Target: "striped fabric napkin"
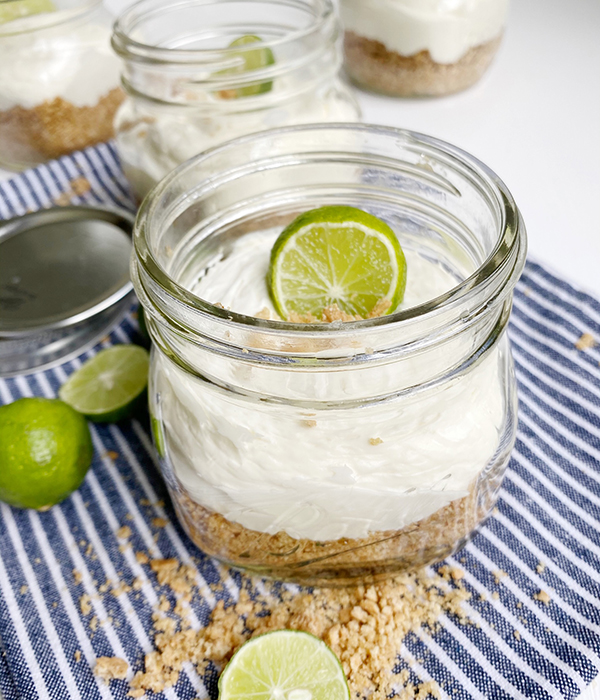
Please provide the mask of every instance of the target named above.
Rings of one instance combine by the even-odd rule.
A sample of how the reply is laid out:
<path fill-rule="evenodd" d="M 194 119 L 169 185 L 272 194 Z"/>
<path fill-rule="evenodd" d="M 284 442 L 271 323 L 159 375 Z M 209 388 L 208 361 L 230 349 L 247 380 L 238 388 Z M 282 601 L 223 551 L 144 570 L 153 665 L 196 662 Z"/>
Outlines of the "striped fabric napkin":
<path fill-rule="evenodd" d="M 464 584 L 472 594 L 465 611 L 476 624 L 463 626 L 450 615 L 442 616 L 440 629 L 429 639 L 410 634 L 399 651 L 399 669 L 409 667 L 420 679 L 440 682 L 443 696 L 454 699 L 575 698 L 594 680 L 600 666 L 600 344 L 600 302 L 530 262 L 516 290 L 510 330 L 519 384 L 520 420 L 517 444 L 494 514 L 472 542 L 447 563 L 464 569 Z M 0 505 L 0 687 L 7 700 L 90 700 L 127 697 L 128 683 L 114 680 L 109 686 L 92 676 L 96 657 L 117 656 L 127 660 L 133 672 L 141 667 L 142 655 L 152 649 L 152 613 L 163 591 L 135 558 L 135 550 L 152 550 L 156 557 L 174 557 L 191 566 L 203 596 L 192 603 L 192 626 L 204 625 L 218 597 L 236 598 L 241 578 L 199 552 L 180 529 L 157 468 L 147 424 L 136 420 L 119 425 L 91 425 L 95 451 L 94 464 L 79 492 L 44 514 Z M 31 170 L 0 184 L 0 217 L 7 217 L 66 202 L 134 206 L 112 145 L 102 145 Z M 103 342 L 72 361 L 46 371 L 0 381 L 0 401 L 7 403 L 25 395 L 53 397 L 68 375 L 103 346 L 139 340 L 132 313 Z M 164 698 L 186 700 L 216 696 L 215 670 L 202 677 L 189 665 Z M 114 594 L 101 588 L 106 579 L 131 581 L 139 576 L 141 588 Z M 129 547 L 115 534 L 124 524 L 130 528 Z M 225 581 L 218 593 L 209 584 Z"/>

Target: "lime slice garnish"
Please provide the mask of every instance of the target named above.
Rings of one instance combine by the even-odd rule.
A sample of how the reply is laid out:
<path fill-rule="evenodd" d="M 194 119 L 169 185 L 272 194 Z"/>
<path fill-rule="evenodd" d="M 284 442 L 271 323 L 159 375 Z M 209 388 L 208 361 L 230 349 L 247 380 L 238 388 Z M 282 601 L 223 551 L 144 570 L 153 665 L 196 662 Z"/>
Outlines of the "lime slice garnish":
<path fill-rule="evenodd" d="M 134 411 L 147 386 L 149 359 L 148 351 L 136 345 L 119 345 L 101 351 L 70 376 L 59 392 L 60 398 L 89 419 L 96 422 L 113 422 L 125 418 Z"/>
<path fill-rule="evenodd" d="M 49 12 L 53 12 L 57 10 L 54 4 L 51 0 L 10 0 L 7 2 L 0 2 L 0 24 L 2 24 L 28 16 Z"/>
<path fill-rule="evenodd" d="M 219 700 L 326 700 L 349 700 L 350 696 L 348 685 L 339 660 L 324 642 L 308 633 L 289 630 L 281 630 L 258 636 L 245 643 L 230 660 L 219 680 Z"/>
<path fill-rule="evenodd" d="M 252 35 L 245 35 L 236 39 L 230 44 L 228 48 L 240 48 L 243 49 L 233 55 L 243 60 L 235 68 L 227 69 L 218 73 L 218 75 L 229 75 L 242 74 L 264 68 L 275 63 L 275 60 L 271 49 L 267 47 L 259 47 L 252 49 L 244 48 L 250 44 L 262 43 L 262 41 L 258 36 Z M 221 97 L 229 99 L 256 95 L 268 92 L 272 89 L 272 81 L 266 81 L 228 90 L 223 90 L 219 93 Z"/>
<path fill-rule="evenodd" d="M 348 316 L 363 318 L 390 313 L 402 301 L 406 284 L 406 261 L 395 233 L 387 224 L 371 214 L 356 208 L 344 206 L 327 206 L 301 214 L 283 230 L 273 246 L 267 280 L 270 295 L 278 313 L 284 320 L 321 319 L 324 310 L 336 306 Z"/>

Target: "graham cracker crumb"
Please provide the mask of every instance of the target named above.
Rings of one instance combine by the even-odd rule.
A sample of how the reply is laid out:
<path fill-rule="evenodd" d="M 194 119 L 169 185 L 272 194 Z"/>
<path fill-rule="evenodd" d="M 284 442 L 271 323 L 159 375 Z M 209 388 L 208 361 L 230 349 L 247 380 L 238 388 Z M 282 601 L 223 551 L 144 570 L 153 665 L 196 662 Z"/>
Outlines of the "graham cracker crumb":
<path fill-rule="evenodd" d="M 118 657 L 100 657 L 96 660 L 96 664 L 94 670 L 94 675 L 108 682 L 109 681 L 115 679 L 125 679 L 129 667 L 127 661 Z"/>
<path fill-rule="evenodd" d="M 516 639 L 519 640 L 521 639 L 521 635 L 519 631 L 520 630 L 514 630 L 513 634 Z"/>
<path fill-rule="evenodd" d="M 70 181 L 70 185 L 73 192 L 78 196 L 80 196 L 90 191 L 91 189 L 91 185 L 89 181 L 84 176 L 80 176 Z"/>
<path fill-rule="evenodd" d="M 86 556 L 91 556 L 93 553 L 93 547 L 91 543 L 88 543 L 85 553 Z"/>
<path fill-rule="evenodd" d="M 23 595 L 27 593 L 28 591 L 28 586 L 25 584 L 23 584 L 20 588 L 20 594 Z"/>
<path fill-rule="evenodd" d="M 80 597 L 79 601 L 81 613 L 85 616 L 91 613 L 92 608 L 91 603 L 91 599 L 89 594 L 84 594 Z"/>
<path fill-rule="evenodd" d="M 136 560 L 139 564 L 146 564 L 149 562 L 149 558 L 146 553 L 139 551 L 138 550 L 135 554 Z"/>
<path fill-rule="evenodd" d="M 192 584 L 195 580 L 195 572 L 192 566 L 179 563 L 177 559 L 162 559 L 150 561 L 150 568 L 156 573 L 159 585 L 168 585 L 174 593 L 188 594 L 192 592 Z"/>
<path fill-rule="evenodd" d="M 158 611 L 153 614 L 154 627 L 157 631 L 154 641 L 156 649 L 145 657 L 144 670 L 136 673 L 130 685 L 130 692 L 145 691 L 161 692 L 176 682 L 184 663 L 191 662 L 201 670 L 211 661 L 222 665 L 247 640 L 260 634 L 280 629 L 296 629 L 312 633 L 325 641 L 339 658 L 349 681 L 353 697 L 368 694 L 371 700 L 384 700 L 400 678 L 405 685 L 403 698 L 441 697 L 437 683 L 430 681 L 408 686 L 408 673 L 394 675 L 392 671 L 404 639 L 409 632 L 430 632 L 435 630 L 440 615 L 446 612 L 465 620 L 462 604 L 471 597 L 465 589 L 455 587 L 439 574 L 430 577 L 423 571 L 418 573 L 405 574 L 395 579 L 373 584 L 337 589 L 301 589 L 298 594 L 274 585 L 263 592 L 254 589 L 250 579 L 246 579 L 238 601 L 227 606 L 222 599 L 218 602 L 206 627 L 197 631 L 182 623 L 179 629 L 175 618 L 162 616 Z M 153 560 L 151 566 L 162 584 L 180 575 L 181 563 L 171 560 Z M 189 611 L 179 600 L 172 612 L 181 622 Z M 159 608 L 167 609 L 162 596 Z"/>
<path fill-rule="evenodd" d="M 128 539 L 130 538 L 132 533 L 131 528 L 127 525 L 122 525 L 116 532 L 116 536 L 121 539 Z"/>
<path fill-rule="evenodd" d="M 366 317 L 370 319 L 379 317 L 384 315 L 388 311 L 391 306 L 391 300 L 386 298 L 380 298 L 377 302 L 373 308 Z"/>
<path fill-rule="evenodd" d="M 545 570 L 546 566 L 545 563 L 541 562 L 539 562 L 536 567 L 536 571 L 538 574 L 542 574 Z"/>
<path fill-rule="evenodd" d="M 81 659 L 81 652 L 80 650 L 76 650 L 74 653 L 74 658 L 77 663 L 79 663 Z"/>
<path fill-rule="evenodd" d="M 75 585 L 80 585 L 82 581 L 82 575 L 80 571 L 76 569 L 72 569 L 72 573 Z"/>
<path fill-rule="evenodd" d="M 111 450 L 109 450 L 104 454 L 113 461 L 114 461 L 119 458 L 119 453 L 116 452 Z"/>
<path fill-rule="evenodd" d="M 167 520 L 161 517 L 154 517 L 152 521 L 152 525 L 155 527 L 159 528 L 163 528 L 167 526 L 168 522 Z"/>
<path fill-rule="evenodd" d="M 136 698 L 140 698 L 144 696 L 146 691 L 144 689 L 140 688 L 138 689 L 132 689 L 128 692 L 127 696 L 129 697 Z"/>
<path fill-rule="evenodd" d="M 381 438 L 377 437 L 373 438 L 371 438 L 369 439 L 369 443 L 374 446 L 378 445 L 383 443 L 383 440 Z"/>
<path fill-rule="evenodd" d="M 495 590 L 492 594 L 492 598 L 495 600 L 498 600 L 499 598 L 499 593 L 496 591 Z"/>
<path fill-rule="evenodd" d="M 543 590 L 540 590 L 540 591 L 536 593 L 532 596 L 534 600 L 537 600 L 541 602 L 546 605 L 548 605 L 551 600 L 551 598 L 549 594 Z"/>
<path fill-rule="evenodd" d="M 304 419 L 300 421 L 304 426 L 309 427 L 316 427 L 317 423 L 317 421 L 313 419 Z"/>
<path fill-rule="evenodd" d="M 98 621 L 99 623 L 97 616 L 93 616 L 89 622 L 89 626 L 92 631 L 96 631 L 98 626 Z"/>
<path fill-rule="evenodd" d="M 520 609 L 521 607 L 522 609 L 522 604 L 520 601 L 516 603 L 516 607 Z"/>
<path fill-rule="evenodd" d="M 492 572 L 496 584 L 500 583 L 501 579 L 507 576 L 506 572 L 505 572 L 501 570 L 497 570 Z"/>
<path fill-rule="evenodd" d="M 595 347 L 596 343 L 595 339 L 591 334 L 586 332 L 581 335 L 579 339 L 574 343 L 575 347 L 579 350 L 583 350 Z"/>

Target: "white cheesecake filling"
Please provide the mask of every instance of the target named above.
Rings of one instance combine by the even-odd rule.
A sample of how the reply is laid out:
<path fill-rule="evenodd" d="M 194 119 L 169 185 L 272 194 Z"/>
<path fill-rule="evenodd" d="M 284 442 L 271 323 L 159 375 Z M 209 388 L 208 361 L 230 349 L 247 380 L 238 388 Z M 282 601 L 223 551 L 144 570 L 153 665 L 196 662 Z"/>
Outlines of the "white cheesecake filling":
<path fill-rule="evenodd" d="M 407 57 L 426 50 L 435 62 L 443 64 L 455 63 L 472 48 L 491 41 L 500 35 L 504 26 L 508 9 L 508 0 L 340 0 L 342 20 L 345 29 L 363 37 L 381 42 L 389 50 Z"/>
<path fill-rule="evenodd" d="M 377 371 L 377 386 L 391 391 L 398 377 L 399 361 L 366 370 L 358 366 L 341 372 L 296 374 L 282 367 L 265 373 L 249 363 L 232 364 L 229 385 L 251 387 L 264 395 L 280 395 L 281 386 L 298 398 L 315 400 L 314 408 L 266 404 L 214 388 L 187 373 L 156 352 L 153 394 L 160 397 L 153 410 L 163 422 L 171 465 L 180 483 L 194 501 L 249 529 L 271 534 L 284 531 L 293 538 L 321 541 L 342 538 L 360 538 L 379 531 L 401 529 L 428 516 L 467 494 L 471 484 L 496 452 L 505 412 L 502 374 L 507 351 L 504 343 L 470 372 L 429 390 L 381 403 L 325 411 L 317 404 L 341 392 L 352 398 L 372 385 L 370 372 Z M 243 237 L 226 257 L 213 265 L 192 290 L 199 296 L 242 313 L 255 314 L 266 306 L 272 310 L 265 281 L 270 251 L 277 230 Z M 441 266 L 407 250 L 408 281 L 403 309 L 422 303 L 454 287 L 458 280 Z M 449 365 L 445 350 L 437 351 L 429 360 L 442 370 Z M 211 359 L 204 355 L 198 369 L 211 376 Z M 402 360 L 402 372 L 412 373 L 414 358 Z"/>
<path fill-rule="evenodd" d="M 120 61 L 112 51 L 110 44 L 110 28 L 91 23 L 75 27 L 51 27 L 36 31 L 38 19 L 35 15 L 10 22 L 11 27 L 24 33 L 0 36 L 0 111 L 16 106 L 31 108 L 59 97 L 78 107 L 95 106 L 104 95 L 120 85 Z"/>
<path fill-rule="evenodd" d="M 146 118 L 139 118 L 133 108 L 131 101 L 126 101 L 121 107 L 116 119 L 117 126 L 117 143 L 124 171 L 137 195 L 142 197 L 169 172 L 189 158 L 207 149 L 237 137 L 274 127 L 310 123 L 338 121 L 356 121 L 358 115 L 354 103 L 335 89 L 320 95 L 304 96 L 300 99 L 277 107 L 238 113 L 229 113 L 222 111 L 215 104 L 214 114 L 206 115 L 187 106 L 154 113 Z M 282 90 L 289 89 L 293 86 L 283 85 Z"/>

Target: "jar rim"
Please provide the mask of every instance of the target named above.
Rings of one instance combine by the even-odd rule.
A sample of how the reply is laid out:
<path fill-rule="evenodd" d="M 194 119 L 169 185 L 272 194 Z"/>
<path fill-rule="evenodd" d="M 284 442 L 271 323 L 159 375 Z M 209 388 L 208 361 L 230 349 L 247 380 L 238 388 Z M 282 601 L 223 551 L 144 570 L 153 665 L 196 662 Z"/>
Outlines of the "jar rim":
<path fill-rule="evenodd" d="M 200 6 L 212 4 L 215 0 L 171 0 L 170 4 L 162 0 L 138 0 L 118 17 L 113 26 L 112 46 L 116 53 L 126 60 L 134 59 L 156 63 L 197 63 L 206 64 L 221 61 L 225 58 L 239 54 L 239 47 L 227 47 L 216 49 L 176 49 L 158 46 L 138 41 L 131 37 L 131 33 L 137 23 L 157 13 L 162 13 L 170 7 L 184 9 L 196 5 Z M 310 0 L 310 4 L 299 0 L 261 0 L 262 2 L 306 9 L 314 8 L 313 19 L 307 26 L 293 30 L 281 37 L 261 42 L 261 48 L 272 49 L 303 39 L 318 31 L 335 14 L 332 0 Z M 240 0 L 250 5 L 257 0 Z"/>
<path fill-rule="evenodd" d="M 240 137 L 209 149 L 183 163 L 172 171 L 152 189 L 140 206 L 134 230 L 134 249 L 137 262 L 156 284 L 174 300 L 188 311 L 241 328 L 259 328 L 270 332 L 334 334 L 344 331 L 355 333 L 435 316 L 470 300 L 492 279 L 505 279 L 502 287 L 512 290 L 523 269 L 527 249 L 525 228 L 520 212 L 507 186 L 491 169 L 474 156 L 447 142 L 418 132 L 392 127 L 370 124 L 328 123 L 275 128 Z M 146 240 L 147 221 L 152 219 L 162 198 L 176 181 L 198 165 L 247 144 L 291 133 L 299 134 L 318 131 L 376 132 L 381 135 L 404 139 L 452 159 L 486 182 L 495 195 L 502 215 L 501 232 L 491 252 L 472 274 L 447 292 L 419 305 L 374 318 L 341 323 L 296 323 L 285 321 L 260 319 L 226 309 L 202 299 L 174 281 L 164 270 L 155 257 Z"/>
<path fill-rule="evenodd" d="M 87 0 L 81 4 L 68 10 L 60 10 L 24 16 L 18 19 L 38 18 L 41 23 L 21 29 L 17 26 L 16 30 L 10 26 L 18 20 L 9 21 L 5 24 L 0 25 L 0 37 L 7 36 L 16 36 L 22 34 L 28 34 L 60 25 L 76 19 L 91 12 L 103 4 L 103 0 Z M 19 2 L 19 0 L 0 0 L 0 4 L 15 2 Z"/>

